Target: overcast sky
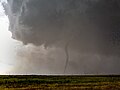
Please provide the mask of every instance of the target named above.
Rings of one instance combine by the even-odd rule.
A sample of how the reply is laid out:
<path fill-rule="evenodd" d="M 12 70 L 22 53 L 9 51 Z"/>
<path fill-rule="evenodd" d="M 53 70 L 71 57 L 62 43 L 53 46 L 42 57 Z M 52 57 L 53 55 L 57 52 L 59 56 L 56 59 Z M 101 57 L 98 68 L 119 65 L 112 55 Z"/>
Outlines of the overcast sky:
<path fill-rule="evenodd" d="M 120 28 L 120 4 L 119 0 L 9 0 L 9 4 L 4 4 L 6 11 L 7 16 L 5 16 L 3 8 L 0 3 L 0 73 L 3 74 L 120 74 Z M 67 59 L 68 63 L 65 72 L 64 71 L 66 64 Z"/>

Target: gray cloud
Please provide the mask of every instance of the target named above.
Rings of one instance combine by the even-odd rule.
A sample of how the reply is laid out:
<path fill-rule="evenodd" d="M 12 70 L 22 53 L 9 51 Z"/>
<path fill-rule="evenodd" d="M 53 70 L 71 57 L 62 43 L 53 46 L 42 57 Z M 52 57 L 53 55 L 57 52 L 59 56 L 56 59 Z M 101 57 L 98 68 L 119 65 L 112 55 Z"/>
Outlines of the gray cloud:
<path fill-rule="evenodd" d="M 68 45 L 68 53 L 75 52 L 71 54 L 69 54 L 70 60 L 69 64 L 67 68 L 69 67 L 68 73 L 78 73 L 105 73 L 103 72 L 110 73 L 119 73 L 118 66 L 119 68 L 120 61 L 119 63 L 120 55 L 120 31 L 119 27 L 120 21 L 120 1 L 118 0 L 8 0 L 8 4 L 5 4 L 4 6 L 6 10 L 6 14 L 8 15 L 10 23 L 10 27 L 9 28 L 13 35 L 13 38 L 21 41 L 25 44 L 31 44 L 29 43 L 35 44 L 37 48 L 42 45 L 46 48 L 54 47 L 55 48 L 55 52 L 57 53 L 58 47 L 64 53 L 63 56 L 65 60 L 65 56 L 64 49 L 66 45 L 67 43 Z M 37 53 L 36 49 L 31 51 L 31 53 L 28 52 L 30 51 L 25 49 L 25 50 L 26 51 L 22 50 L 24 57 L 31 61 L 31 65 L 35 66 L 39 64 L 35 62 L 41 62 L 38 60 L 40 59 L 44 61 L 40 56 L 41 56 L 41 52 Z M 58 59 L 59 55 L 63 55 L 53 53 L 53 57 L 57 57 L 57 62 L 66 62 L 63 60 Z M 50 58 L 47 58 L 46 61 L 50 63 L 46 65 L 52 67 L 53 72 L 57 70 L 54 70 L 51 63 L 52 62 Z M 31 56 L 26 54 L 28 54 L 34 53 L 32 52 L 36 53 Z M 48 55 L 43 58 L 49 57 L 50 54 L 46 54 Z M 61 69 L 64 65 L 62 65 L 58 70 Z M 36 59 L 36 61 L 32 61 L 34 59 Z"/>

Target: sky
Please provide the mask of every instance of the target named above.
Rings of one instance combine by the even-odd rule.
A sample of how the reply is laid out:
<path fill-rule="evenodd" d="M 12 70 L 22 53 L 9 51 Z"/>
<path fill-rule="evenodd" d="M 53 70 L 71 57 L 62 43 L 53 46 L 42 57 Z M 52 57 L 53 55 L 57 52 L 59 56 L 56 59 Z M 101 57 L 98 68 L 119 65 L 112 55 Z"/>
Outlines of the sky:
<path fill-rule="evenodd" d="M 120 4 L 119 0 L 78 0 L 35 0 L 37 1 L 31 0 L 9 0 L 8 4 L 4 4 L 5 11 L 0 3 L 0 74 L 120 74 L 120 28 L 119 30 L 120 22 L 119 24 L 120 18 Z M 6 10 L 6 16 L 5 12 Z"/>
<path fill-rule="evenodd" d="M 8 68 L 11 68 L 11 64 L 10 66 L 8 62 L 9 60 L 8 56 L 9 57 L 7 54 L 10 48 L 9 46 L 11 42 L 10 37 L 11 37 L 11 33 L 8 31 L 8 27 L 9 23 L 7 16 L 5 16 L 3 8 L 1 4 L 0 5 L 0 43 L 1 41 L 0 48 L 0 74 L 5 74 L 8 70 Z"/>
<path fill-rule="evenodd" d="M 6 74 L 10 75 L 11 74 L 45 74 L 49 73 L 50 75 L 50 71 L 48 69 L 51 65 L 49 66 L 47 61 L 46 60 L 47 56 L 46 58 L 47 53 L 53 52 L 54 54 L 57 52 L 54 52 L 54 48 L 49 49 L 48 47 L 48 51 L 46 50 L 45 49 L 43 46 L 37 47 L 33 45 L 29 45 L 23 46 L 22 42 L 16 40 L 11 38 L 12 37 L 12 33 L 9 30 L 9 23 L 8 16 L 5 15 L 5 13 L 4 9 L 1 4 L 0 2 L 0 43 L 1 41 L 0 46 L 0 75 Z M 39 62 L 37 63 L 43 62 L 39 65 L 41 66 L 37 65 L 36 64 L 37 64 L 36 60 L 35 62 L 31 61 L 30 63 L 29 59 L 34 59 L 35 55 L 36 57 L 35 53 L 36 55 L 38 52 L 40 56 L 41 54 L 41 57 L 37 57 L 35 58 L 43 59 Z M 55 56 L 51 53 L 49 57 L 52 57 Z M 42 69 L 39 71 L 35 71 L 39 68 L 38 67 Z M 30 54 L 33 53 L 33 55 Z M 61 63 L 60 61 L 59 65 Z M 56 51 L 59 53 L 57 50 Z M 43 70 L 44 67 L 44 72 Z M 28 51 L 29 49 L 29 53 Z M 29 62 L 29 66 L 28 64 Z M 36 65 L 36 67 L 34 66 Z M 48 68 L 47 66 L 48 64 Z M 38 51 L 35 51 L 36 50 Z M 26 57 L 27 56 L 29 57 Z M 26 67 L 27 66 L 29 67 Z"/>
<path fill-rule="evenodd" d="M 4 12 L 5 12 L 0 2 L 0 43 L 1 41 L 0 46 L 0 74 L 9 74 L 9 72 L 13 67 L 15 63 L 14 58 L 15 52 L 14 54 L 15 48 L 16 46 L 17 48 L 17 41 L 16 41 L 11 38 L 12 35 L 10 31 L 8 31 L 9 26 L 9 22 L 8 18 L 5 14 Z M 1 0 L 4 1 L 6 0 Z"/>

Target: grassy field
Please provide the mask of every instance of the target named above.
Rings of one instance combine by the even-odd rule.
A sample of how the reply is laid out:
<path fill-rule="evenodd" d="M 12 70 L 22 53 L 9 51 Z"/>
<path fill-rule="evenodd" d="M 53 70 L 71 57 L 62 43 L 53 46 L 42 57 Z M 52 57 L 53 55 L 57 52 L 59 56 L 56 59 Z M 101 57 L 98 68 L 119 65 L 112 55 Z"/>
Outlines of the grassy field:
<path fill-rule="evenodd" d="M 38 75 L 1 75 L 0 78 L 0 90 L 120 90 L 120 76 L 118 75 L 108 75 L 110 76 L 106 75 L 107 76 L 103 75 L 91 75 L 75 76 L 76 75 L 72 76 L 48 76 L 42 75 L 44 76 Z"/>

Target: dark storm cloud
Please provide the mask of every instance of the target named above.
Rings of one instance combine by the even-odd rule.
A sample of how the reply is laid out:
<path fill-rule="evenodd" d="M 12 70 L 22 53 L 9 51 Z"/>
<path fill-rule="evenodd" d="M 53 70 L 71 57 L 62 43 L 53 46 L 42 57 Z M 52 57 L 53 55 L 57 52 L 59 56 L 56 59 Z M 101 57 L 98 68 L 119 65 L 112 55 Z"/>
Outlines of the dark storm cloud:
<path fill-rule="evenodd" d="M 10 23 L 10 27 L 9 28 L 13 35 L 13 38 L 21 41 L 25 44 L 27 44 L 31 43 L 38 46 L 43 45 L 47 48 L 52 46 L 56 48 L 66 49 L 66 47 L 69 52 L 66 53 L 66 55 L 69 53 L 74 52 L 79 55 L 74 57 L 74 53 L 68 55 L 69 59 L 71 60 L 69 65 L 71 70 L 71 71 L 68 72 L 80 71 L 79 73 L 85 72 L 90 73 L 96 73 L 97 71 L 110 73 L 110 71 L 114 73 L 119 73 L 118 66 L 119 68 L 120 61 L 119 63 L 120 55 L 120 1 L 118 0 L 8 0 L 8 4 L 4 6 L 6 8 L 6 12 L 8 15 Z M 106 66 L 102 64 L 107 62 Z M 92 66 L 95 65 L 96 63 L 96 66 Z M 59 58 L 58 61 L 60 60 Z M 100 68 L 102 67 L 103 69 Z"/>
<path fill-rule="evenodd" d="M 11 13 L 10 11 L 9 18 L 11 22 L 10 23 L 10 27 L 11 31 L 13 34 L 13 38 L 20 40 L 27 44 L 28 43 L 32 43 L 36 45 L 38 45 L 45 44 L 46 46 L 53 45 L 54 45 L 59 42 L 64 43 L 70 42 L 71 46 L 73 46 L 73 48 L 78 50 L 82 52 L 90 52 L 100 53 L 111 54 L 115 53 L 115 54 L 119 53 L 119 50 L 116 50 L 119 48 L 120 36 L 120 31 L 119 27 L 120 19 L 120 1 L 118 0 L 50 0 L 52 1 L 46 0 L 35 0 L 37 1 L 31 0 L 8 0 L 10 7 Z"/>

